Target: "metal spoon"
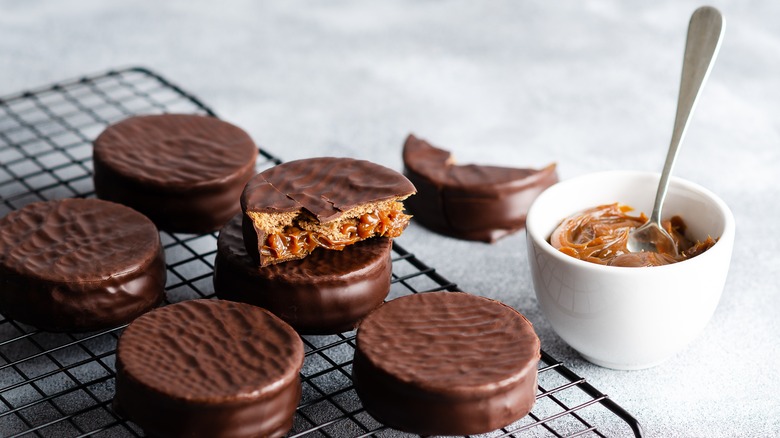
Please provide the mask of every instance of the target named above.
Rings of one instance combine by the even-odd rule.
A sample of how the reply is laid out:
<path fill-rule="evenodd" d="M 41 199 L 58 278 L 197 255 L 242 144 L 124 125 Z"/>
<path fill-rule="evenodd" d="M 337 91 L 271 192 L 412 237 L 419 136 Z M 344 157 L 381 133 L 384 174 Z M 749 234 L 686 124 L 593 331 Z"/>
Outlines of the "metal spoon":
<path fill-rule="evenodd" d="M 672 237 L 661 225 L 661 212 L 668 188 L 669 180 L 678 152 L 679 147 L 683 139 L 700 91 L 707 79 L 719 50 L 725 24 L 722 16 L 718 10 L 712 7 L 706 6 L 699 8 L 693 13 L 689 23 L 676 116 L 670 145 L 659 183 L 652 213 L 648 222 L 630 232 L 626 246 L 630 252 L 653 251 L 677 255 L 676 245 Z"/>

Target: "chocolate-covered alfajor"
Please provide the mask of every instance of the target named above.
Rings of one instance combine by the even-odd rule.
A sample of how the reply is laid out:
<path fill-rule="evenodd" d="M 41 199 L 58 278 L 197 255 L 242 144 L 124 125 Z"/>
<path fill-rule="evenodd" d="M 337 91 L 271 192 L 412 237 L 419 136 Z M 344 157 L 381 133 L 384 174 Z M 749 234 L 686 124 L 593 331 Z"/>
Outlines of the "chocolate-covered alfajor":
<path fill-rule="evenodd" d="M 164 255 L 156 227 L 147 217 L 125 206 L 95 199 L 64 199 L 30 204 L 0 219 L 0 311 L 6 317 L 49 331 L 87 331 L 113 327 L 128 322 L 157 305 L 164 297 L 166 274 Z"/>
<path fill-rule="evenodd" d="M 255 172 L 254 167 L 258 152 L 256 146 L 247 133 L 238 127 L 213 117 L 184 114 L 163 114 L 131 117 L 107 127 L 94 142 L 94 184 L 98 197 L 130 206 L 151 218 L 160 229 L 172 232 L 204 233 L 217 230 L 240 210 L 239 198 L 245 184 Z"/>
<path fill-rule="evenodd" d="M 293 415 L 301 395 L 300 373 L 304 357 L 303 342 L 291 327 L 266 310 L 251 305 L 221 300 L 193 300 L 162 307 L 135 320 L 123 333 L 118 341 L 116 367 L 116 393 L 113 403 L 114 409 L 121 415 L 139 425 L 147 435 L 161 438 L 191 436 L 214 437 L 280 437 L 291 428 Z"/>
<path fill-rule="evenodd" d="M 309 334 L 331 334 L 351 330 L 358 321 L 383 302 L 390 289 L 392 267 L 391 258 L 392 241 L 385 237 L 370 239 L 357 243 L 342 251 L 316 251 L 303 259 L 261 267 L 248 255 L 244 245 L 241 227 L 242 215 L 237 215 L 223 227 L 219 235 L 215 262 L 214 287 L 218 297 L 260 306 L 272 312 L 288 323 L 300 333 Z"/>
<path fill-rule="evenodd" d="M 546 188 L 558 181 L 554 163 L 540 170 L 480 165 L 456 165 L 450 152 L 440 149 L 413 135 L 408 135 L 403 150 L 404 173 L 417 188 L 418 194 L 407 202 L 407 206 L 418 222 L 432 231 L 460 239 L 491 242 L 524 228 L 527 211 L 534 199 Z"/>
<path fill-rule="evenodd" d="M 463 435 L 484 433 L 506 426 L 526 415 L 534 405 L 537 386 L 537 368 L 540 357 L 540 343 L 529 321 L 514 309 L 496 301 L 459 292 L 430 292 L 401 297 L 385 303 L 363 320 L 358 329 L 353 374 L 356 391 L 368 413 L 381 422 L 395 429 L 422 435 Z"/>
<path fill-rule="evenodd" d="M 368 161 L 345 158 L 322 157 L 293 161 L 278 165 L 253 177 L 246 186 L 241 197 L 241 205 L 245 214 L 243 227 L 245 244 L 248 252 L 262 266 L 302 258 L 318 248 L 341 250 L 347 246 L 374 236 L 398 237 L 408 225 L 410 217 L 403 212 L 403 200 L 415 193 L 415 188 L 409 180 L 398 172 Z"/>

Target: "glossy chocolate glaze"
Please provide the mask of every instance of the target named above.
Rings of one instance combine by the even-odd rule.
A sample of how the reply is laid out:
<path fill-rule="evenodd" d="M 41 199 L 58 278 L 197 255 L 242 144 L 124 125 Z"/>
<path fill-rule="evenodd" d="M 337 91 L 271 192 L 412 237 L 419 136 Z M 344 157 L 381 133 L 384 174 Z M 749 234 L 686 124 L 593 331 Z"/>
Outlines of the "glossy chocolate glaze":
<path fill-rule="evenodd" d="M 112 327 L 128 322 L 157 305 L 163 299 L 166 274 L 164 255 L 156 227 L 148 218 L 125 206 L 95 199 L 64 199 L 30 204 L 0 219 L 0 310 L 7 317 L 50 331 L 88 331 Z"/>
<path fill-rule="evenodd" d="M 268 309 L 301 333 L 310 334 L 331 334 L 351 330 L 358 321 L 383 302 L 389 291 L 392 271 L 391 254 L 392 241 L 387 238 L 376 238 L 357 243 L 341 251 L 318 250 L 303 259 L 259 268 L 246 251 L 241 230 L 242 215 L 238 214 L 220 230 L 215 262 L 214 285 L 216 294 L 220 298 L 252 304 Z"/>
<path fill-rule="evenodd" d="M 410 134 L 404 144 L 403 157 L 405 168 L 404 173 L 417 188 L 418 194 L 407 201 L 408 208 L 420 224 L 438 233 L 462 239 L 491 242 L 524 228 L 528 208 L 538 194 L 558 180 L 554 164 L 540 170 L 476 165 L 454 165 L 452 154 Z"/>
<path fill-rule="evenodd" d="M 121 335 L 117 349 L 117 364 L 115 410 L 141 427 L 146 434 L 157 437 L 203 436 L 212 437 L 240 437 L 281 436 L 291 428 L 293 415 L 301 395 L 300 372 L 304 356 L 302 341 L 292 328 L 266 310 L 250 305 L 220 300 L 193 300 L 162 307 L 137 319 Z"/>
<path fill-rule="evenodd" d="M 147 215 L 163 230 L 175 232 L 210 232 L 218 229 L 240 209 L 239 199 L 244 186 L 253 174 L 258 151 L 253 141 L 242 129 L 213 117 L 176 114 L 131 117 L 106 128 L 94 142 L 94 182 L 98 197 L 128 205 Z"/>
<path fill-rule="evenodd" d="M 401 174 L 383 166 L 368 161 L 346 158 L 320 157 L 287 162 L 269 169 L 253 177 L 247 185 L 241 197 L 241 204 L 244 211 L 268 212 L 272 213 L 305 211 L 317 218 L 321 222 L 328 222 L 340 216 L 342 212 L 363 204 L 408 196 L 415 192 L 414 186 Z"/>
<path fill-rule="evenodd" d="M 537 365 L 540 358 L 540 344 L 531 324 L 515 310 L 497 301 L 457 292 L 429 292 L 397 298 L 381 306 L 362 321 L 358 329 L 353 375 L 356 391 L 368 413 L 389 426 L 404 431 L 424 435 L 459 435 L 485 433 L 507 425 L 526 415 L 534 405 L 537 386 Z"/>
<path fill-rule="evenodd" d="M 409 180 L 398 172 L 368 161 L 345 158 L 321 157 L 287 162 L 266 170 L 255 176 L 248 182 L 241 196 L 241 205 L 244 212 L 277 213 L 296 212 L 309 215 L 322 224 L 337 219 L 346 211 L 361 205 L 406 197 L 416 192 L 415 188 Z M 244 222 L 244 240 L 248 253 L 254 258 L 260 260 L 260 249 L 268 235 L 262 229 L 257 229 L 248 217 Z"/>

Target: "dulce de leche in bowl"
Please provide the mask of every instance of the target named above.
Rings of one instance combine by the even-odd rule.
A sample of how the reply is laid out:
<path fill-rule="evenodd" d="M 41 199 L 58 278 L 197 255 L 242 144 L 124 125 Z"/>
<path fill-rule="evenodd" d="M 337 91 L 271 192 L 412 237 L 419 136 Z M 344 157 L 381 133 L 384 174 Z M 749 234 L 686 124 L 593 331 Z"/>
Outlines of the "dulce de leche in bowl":
<path fill-rule="evenodd" d="M 527 218 L 527 245 L 534 288 L 540 308 L 557 334 L 589 361 L 613 369 L 641 369 L 659 364 L 682 350 L 702 332 L 717 307 L 727 276 L 735 234 L 734 218 L 728 206 L 712 192 L 694 183 L 672 177 L 664 208 L 669 217 L 663 218 L 673 224 L 673 215 L 684 219 L 682 233 L 690 243 L 683 244 L 682 253 L 711 238 L 706 249 L 684 259 L 649 267 L 627 267 L 614 265 L 621 255 L 621 239 L 615 238 L 611 241 L 595 235 L 600 232 L 598 223 L 578 228 L 577 222 L 558 230 L 561 225 L 595 207 L 621 216 L 619 203 L 632 206 L 638 211 L 650 211 L 660 175 L 656 173 L 629 171 L 612 171 L 591 174 L 562 181 L 543 192 L 530 207 Z M 562 243 L 575 244 L 570 250 L 555 248 Z M 627 228 L 616 227 L 620 233 L 628 233 Z M 596 251 L 587 253 L 588 244 Z"/>
<path fill-rule="evenodd" d="M 662 222 L 662 226 L 673 239 L 673 245 L 657 243 L 658 252 L 630 252 L 627 247 L 629 233 L 649 220 L 643 212 L 639 216 L 628 214 L 634 208 L 618 203 L 613 203 L 596 206 L 574 214 L 564 219 L 551 235 L 549 239 L 550 244 L 563 253 L 581 260 L 604 265 L 627 267 L 645 267 L 660 266 L 683 261 L 697 256 L 713 246 L 717 241 L 710 236 L 701 241 L 692 241 L 686 234 L 687 225 L 681 216 L 674 216 Z"/>

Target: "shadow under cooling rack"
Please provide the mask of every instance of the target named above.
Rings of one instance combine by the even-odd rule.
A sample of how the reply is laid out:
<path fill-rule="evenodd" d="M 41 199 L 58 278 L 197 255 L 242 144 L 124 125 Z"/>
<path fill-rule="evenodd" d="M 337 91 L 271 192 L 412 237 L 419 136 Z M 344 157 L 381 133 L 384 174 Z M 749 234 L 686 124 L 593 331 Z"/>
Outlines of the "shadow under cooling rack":
<path fill-rule="evenodd" d="M 0 98 L 0 217 L 31 202 L 68 197 L 93 197 L 91 141 L 109 124 L 135 114 L 174 113 L 195 113 L 215 116 L 214 112 L 193 96 L 152 71 L 141 68 L 128 68 L 75 79 Z M 114 391 L 116 343 L 124 327 L 86 334 L 49 334 L 0 316 L 0 437 L 30 436 L 47 437 L 103 436 L 108 437 L 143 436 L 142 430 L 116 415 L 110 406 Z M 354 331 L 331 336 L 305 336 L 306 359 L 302 371 L 303 395 L 290 436 L 344 437 L 349 436 L 409 436 L 379 424 L 364 411 L 351 383 Z M 540 367 L 537 402 L 531 414 L 514 424 L 484 436 L 642 436 L 638 422 L 619 405 L 543 351 Z M 212 283 L 213 263 L 216 250 L 216 234 L 190 235 L 161 233 L 168 265 L 167 303 L 214 296 Z M 392 288 L 389 299 L 408 294 L 438 290 L 456 291 L 458 287 L 403 248 L 394 243 Z M 281 162 L 262 148 L 257 168 L 258 172 Z"/>

